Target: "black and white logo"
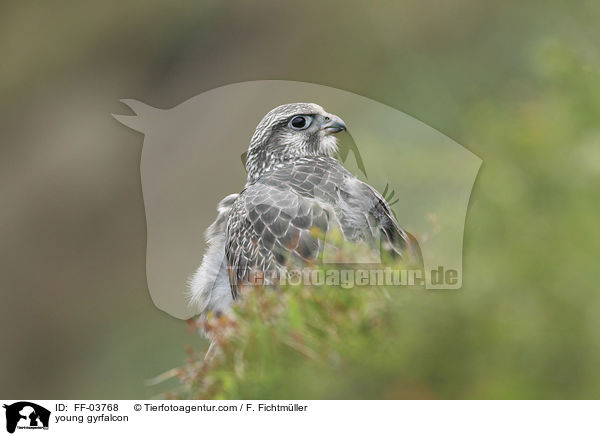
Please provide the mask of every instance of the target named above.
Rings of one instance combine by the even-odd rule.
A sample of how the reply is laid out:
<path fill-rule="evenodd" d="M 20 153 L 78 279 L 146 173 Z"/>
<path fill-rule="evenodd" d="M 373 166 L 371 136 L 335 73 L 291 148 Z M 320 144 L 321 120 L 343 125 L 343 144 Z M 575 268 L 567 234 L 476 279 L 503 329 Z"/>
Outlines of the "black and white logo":
<path fill-rule="evenodd" d="M 8 405 L 2 405 L 6 410 L 6 430 L 10 433 L 14 433 L 16 429 L 48 429 L 51 412 L 45 408 L 34 403 L 25 401 L 21 401 Z"/>

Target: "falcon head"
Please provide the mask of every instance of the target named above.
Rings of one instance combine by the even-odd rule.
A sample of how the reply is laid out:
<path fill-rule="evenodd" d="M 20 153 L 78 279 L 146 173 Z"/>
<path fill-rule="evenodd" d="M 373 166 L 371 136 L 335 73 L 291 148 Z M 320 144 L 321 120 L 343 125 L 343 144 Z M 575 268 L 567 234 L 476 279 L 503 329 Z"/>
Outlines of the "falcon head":
<path fill-rule="evenodd" d="M 292 159 L 311 156 L 331 156 L 337 152 L 337 138 L 333 135 L 346 130 L 346 126 L 342 119 L 335 115 L 328 113 L 319 105 L 312 103 L 292 103 L 279 106 L 267 113 L 258 125 L 252 138 L 248 151 L 246 165 L 249 182 L 254 180 L 265 170 L 277 163 Z"/>

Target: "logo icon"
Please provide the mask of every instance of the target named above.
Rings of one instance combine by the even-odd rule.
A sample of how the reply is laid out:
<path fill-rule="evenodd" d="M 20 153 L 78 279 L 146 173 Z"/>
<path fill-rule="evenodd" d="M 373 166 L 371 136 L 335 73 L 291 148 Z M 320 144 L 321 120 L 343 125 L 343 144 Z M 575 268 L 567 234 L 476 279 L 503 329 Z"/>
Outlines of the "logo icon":
<path fill-rule="evenodd" d="M 375 101 L 343 90 L 310 83 L 272 80 L 264 80 L 231 84 L 199 94 L 172 108 L 160 109 L 135 100 L 121 100 L 135 115 L 113 115 L 119 122 L 144 135 L 140 166 L 140 171 L 147 226 L 146 277 L 151 297 L 157 307 L 180 319 L 186 319 L 197 315 L 197 309 L 190 304 L 187 283 L 201 263 L 206 243 L 204 231 L 215 219 L 215 206 L 231 194 L 240 192 L 247 182 L 247 176 L 238 163 L 245 164 L 250 141 L 257 126 L 266 113 L 284 103 L 309 101 L 333 111 L 351 127 L 345 138 L 340 138 L 339 159 L 349 172 L 366 181 L 386 198 L 403 229 L 416 238 L 423 257 L 425 289 L 459 289 L 462 285 L 462 258 L 464 226 L 471 192 L 482 161 L 468 150 L 441 133 L 404 113 Z M 323 263 L 336 263 L 335 250 L 325 250 Z M 365 261 L 361 256 L 359 263 L 379 263 L 378 252 Z"/>
<path fill-rule="evenodd" d="M 21 401 L 8 405 L 2 405 L 6 410 L 6 428 L 9 433 L 14 433 L 16 429 L 48 429 L 51 412 L 45 408 L 34 403 L 25 401 Z"/>

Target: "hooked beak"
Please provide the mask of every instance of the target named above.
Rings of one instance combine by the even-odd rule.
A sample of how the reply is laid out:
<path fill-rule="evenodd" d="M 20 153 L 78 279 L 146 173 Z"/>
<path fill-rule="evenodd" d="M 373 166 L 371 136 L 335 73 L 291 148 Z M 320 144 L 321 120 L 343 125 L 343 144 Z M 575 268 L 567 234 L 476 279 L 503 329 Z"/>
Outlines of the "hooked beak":
<path fill-rule="evenodd" d="M 333 134 L 338 133 L 342 131 L 346 131 L 347 129 L 346 125 L 342 119 L 335 115 L 328 115 L 326 119 L 324 124 L 322 125 L 322 129 L 326 131 L 329 134 Z"/>

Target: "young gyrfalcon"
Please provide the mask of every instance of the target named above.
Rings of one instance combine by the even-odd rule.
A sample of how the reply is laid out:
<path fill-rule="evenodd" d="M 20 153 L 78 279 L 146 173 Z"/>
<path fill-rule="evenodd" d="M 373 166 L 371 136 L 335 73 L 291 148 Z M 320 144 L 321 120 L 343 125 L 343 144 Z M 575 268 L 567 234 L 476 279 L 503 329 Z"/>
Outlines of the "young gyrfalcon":
<path fill-rule="evenodd" d="M 381 239 L 383 246 L 409 264 L 420 263 L 420 253 L 417 242 L 399 226 L 383 196 L 346 170 L 333 156 L 337 150 L 335 134 L 347 129 L 341 118 L 326 112 L 318 105 L 310 103 L 294 103 L 280 106 L 270 111 L 258 125 L 251 140 L 247 155 L 246 168 L 248 175 L 246 186 L 240 194 L 228 195 L 218 206 L 218 217 L 207 231 L 208 248 L 201 265 L 190 281 L 191 302 L 200 314 L 226 311 L 237 297 L 239 285 L 255 283 L 259 278 L 269 282 L 269 274 L 279 269 L 288 262 L 309 262 L 317 259 L 323 247 L 323 241 L 319 236 L 338 226 L 346 240 L 372 242 Z"/>

